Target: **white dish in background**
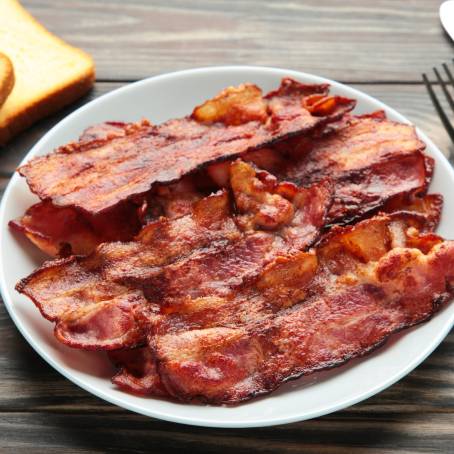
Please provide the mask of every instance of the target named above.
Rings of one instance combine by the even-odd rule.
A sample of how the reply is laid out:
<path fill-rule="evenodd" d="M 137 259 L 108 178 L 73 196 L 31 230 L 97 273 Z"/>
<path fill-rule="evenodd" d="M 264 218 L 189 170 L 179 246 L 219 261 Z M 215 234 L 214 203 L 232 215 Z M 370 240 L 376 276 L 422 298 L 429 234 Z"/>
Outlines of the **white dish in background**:
<path fill-rule="evenodd" d="M 452 40 L 454 40 L 454 0 L 449 0 L 440 5 L 439 13 L 440 15 L 440 19 L 445 30 Z"/>
<path fill-rule="evenodd" d="M 50 364 L 67 378 L 100 398 L 138 413 L 165 420 L 194 425 L 216 427 L 254 427 L 281 424 L 317 417 L 346 407 L 368 398 L 391 385 L 411 371 L 433 351 L 448 333 L 454 323 L 454 305 L 450 305 L 437 314 L 428 322 L 392 337 L 386 345 L 364 358 L 351 361 L 346 365 L 332 370 L 311 375 L 286 384 L 270 395 L 233 407 L 222 407 L 185 404 L 158 399 L 133 396 L 119 390 L 109 381 L 114 369 L 103 353 L 86 352 L 69 348 L 57 342 L 53 336 L 53 324 L 43 319 L 34 305 L 27 298 L 14 291 L 15 283 L 40 265 L 44 257 L 28 242 L 9 231 L 7 224 L 10 219 L 20 216 L 37 199 L 29 191 L 24 179 L 14 174 L 5 192 L 0 211 L 0 285 L 5 304 L 15 324 L 34 349 Z M 136 121 L 143 117 L 159 122 L 191 112 L 192 108 L 227 86 L 247 82 L 255 83 L 265 91 L 275 88 L 285 75 L 310 83 L 330 83 L 334 93 L 358 99 L 356 112 L 361 113 L 384 109 L 390 119 L 408 122 L 403 116 L 374 98 L 344 85 L 312 75 L 288 70 L 245 66 L 204 68 L 162 75 L 135 83 L 106 94 L 75 111 L 53 128 L 34 146 L 25 159 L 48 153 L 54 148 L 76 138 L 88 126 L 107 120 Z M 447 215 L 454 212 L 454 172 L 443 155 L 424 133 L 417 131 L 427 145 L 427 152 L 437 161 L 430 192 L 441 192 L 445 198 L 444 212 L 438 233 L 448 238 L 454 236 L 454 216 Z"/>

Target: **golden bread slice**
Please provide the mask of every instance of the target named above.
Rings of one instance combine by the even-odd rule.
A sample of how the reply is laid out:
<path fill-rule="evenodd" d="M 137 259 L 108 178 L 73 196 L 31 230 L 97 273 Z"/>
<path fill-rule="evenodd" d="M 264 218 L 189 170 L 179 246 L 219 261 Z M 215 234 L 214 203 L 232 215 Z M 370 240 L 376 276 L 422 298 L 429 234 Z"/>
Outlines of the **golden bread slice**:
<path fill-rule="evenodd" d="M 14 71 L 13 66 L 10 59 L 4 54 L 0 52 L 0 108 L 7 98 L 11 91 L 14 85 Z"/>
<path fill-rule="evenodd" d="M 30 125 L 37 120 L 54 112 L 78 98 L 88 91 L 94 82 L 94 64 L 92 58 L 80 49 L 71 46 L 48 31 L 39 23 L 15 0 L 0 0 L 0 52 L 6 53 L 14 66 L 15 82 L 14 87 L 5 102 L 0 108 L 0 144 L 4 144 L 17 133 Z"/>

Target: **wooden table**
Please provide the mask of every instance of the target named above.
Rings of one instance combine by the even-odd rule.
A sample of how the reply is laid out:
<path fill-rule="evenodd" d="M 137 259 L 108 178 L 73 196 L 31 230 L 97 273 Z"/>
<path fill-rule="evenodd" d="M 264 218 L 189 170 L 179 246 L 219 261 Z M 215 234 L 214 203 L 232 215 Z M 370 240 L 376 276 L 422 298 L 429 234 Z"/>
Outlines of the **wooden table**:
<path fill-rule="evenodd" d="M 64 39 L 89 51 L 97 63 L 97 82 L 93 91 L 76 105 L 36 125 L 2 150 L 0 156 L 0 185 L 3 190 L 16 166 L 32 145 L 53 125 L 78 106 L 104 93 L 138 79 L 179 69 L 209 65 L 236 64 L 270 65 L 315 73 L 350 84 L 384 101 L 404 114 L 427 133 L 445 153 L 454 151 L 431 105 L 421 81 L 421 73 L 453 57 L 453 44 L 442 30 L 438 18 L 439 1 L 348 0 L 274 1 L 252 0 L 242 2 L 201 0 L 188 2 L 181 0 L 90 1 L 26 0 L 25 4 L 40 21 Z M 188 450 L 195 452 L 314 452 L 368 452 L 454 452 L 454 334 L 450 335 L 424 363 L 400 382 L 371 399 L 340 412 L 310 421 L 270 428 L 239 430 L 195 428 L 142 417 L 106 403 L 82 390 L 58 374 L 38 356 L 20 335 L 4 308 L 0 305 L 0 452 L 7 452 L 151 452 L 170 453 Z"/>

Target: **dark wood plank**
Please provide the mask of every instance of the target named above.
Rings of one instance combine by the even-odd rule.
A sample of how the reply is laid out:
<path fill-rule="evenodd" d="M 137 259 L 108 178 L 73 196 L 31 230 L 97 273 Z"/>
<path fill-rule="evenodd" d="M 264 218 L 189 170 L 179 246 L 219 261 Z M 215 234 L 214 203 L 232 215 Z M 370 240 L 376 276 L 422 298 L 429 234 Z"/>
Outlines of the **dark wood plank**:
<path fill-rule="evenodd" d="M 402 2 L 391 0 L 378 0 L 367 2 L 360 0 L 336 0 L 278 1 L 250 0 L 246 2 L 200 0 L 188 2 L 177 0 L 134 0 L 126 2 L 122 0 L 76 0 L 69 2 L 50 0 L 23 0 L 24 5 L 48 28 L 66 40 L 89 51 L 96 61 L 98 78 L 130 80 L 179 69 L 211 65 L 238 64 L 269 65 L 306 71 L 345 81 L 420 81 L 422 72 L 428 71 L 432 66 L 452 57 L 453 45 L 439 24 L 438 11 L 441 0 L 414 0 Z"/>
<path fill-rule="evenodd" d="M 2 196 L 7 184 L 9 180 L 9 178 L 1 177 L 0 175 L 0 200 Z"/>
<path fill-rule="evenodd" d="M 144 418 L 136 415 L 82 415 L 35 413 L 0 414 L 0 430 L 7 435 L 2 446 L 10 452 L 42 452 L 51 453 L 64 452 L 167 453 L 195 452 L 204 453 L 234 452 L 239 453 L 339 453 L 343 454 L 355 452 L 360 453 L 449 453 L 452 446 L 452 417 L 439 417 L 436 426 L 423 414 L 401 417 L 351 415 L 342 420 L 328 417 L 296 424 L 251 430 L 233 430 L 198 428 L 167 423 Z"/>
<path fill-rule="evenodd" d="M 377 98 L 393 107 L 406 116 L 430 136 L 430 137 L 440 148 L 446 154 L 454 152 L 454 148 L 436 114 L 423 85 L 399 85 L 377 84 L 365 84 L 357 85 L 351 85 Z M 18 164 L 34 144 L 38 141 L 40 137 L 59 121 L 75 109 L 89 101 L 107 92 L 124 85 L 124 83 L 102 83 L 98 82 L 92 92 L 75 104 L 55 115 L 38 123 L 4 147 L 0 149 L 0 177 L 5 177 L 11 175 Z"/>

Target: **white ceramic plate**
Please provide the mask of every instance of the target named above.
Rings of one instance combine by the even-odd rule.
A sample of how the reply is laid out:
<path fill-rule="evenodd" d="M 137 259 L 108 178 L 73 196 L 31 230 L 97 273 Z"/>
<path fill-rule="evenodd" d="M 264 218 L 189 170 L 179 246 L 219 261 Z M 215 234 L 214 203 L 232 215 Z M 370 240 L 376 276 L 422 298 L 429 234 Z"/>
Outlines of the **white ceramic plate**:
<path fill-rule="evenodd" d="M 12 234 L 7 227 L 7 221 L 20 215 L 35 201 L 24 180 L 15 174 L 8 186 L 3 199 L 0 212 L 0 281 L 2 294 L 7 308 L 17 327 L 32 346 L 45 360 L 66 377 L 88 391 L 112 403 L 142 414 L 170 421 L 195 425 L 219 427 L 252 427 L 282 424 L 317 417 L 346 407 L 368 398 L 391 385 L 411 371 L 433 351 L 448 333 L 454 322 L 454 305 L 447 307 L 428 322 L 394 337 L 382 348 L 365 358 L 353 361 L 342 367 L 309 376 L 283 385 L 278 391 L 236 407 L 221 407 L 181 404 L 159 399 L 136 397 L 120 391 L 111 384 L 112 367 L 103 353 L 84 352 L 68 348 L 58 343 L 53 337 L 52 324 L 42 318 L 33 304 L 14 290 L 15 282 L 28 274 L 42 262 L 43 258 L 28 242 Z M 277 86 L 283 76 L 290 76 L 307 83 L 330 83 L 334 93 L 358 99 L 358 113 L 384 109 L 391 119 L 408 122 L 402 115 L 372 97 L 341 84 L 308 74 L 287 70 L 257 67 L 218 67 L 184 71 L 155 77 L 118 89 L 91 102 L 71 114 L 52 129 L 34 146 L 25 159 L 47 153 L 57 146 L 76 139 L 86 126 L 107 120 L 135 121 L 143 117 L 159 122 L 191 112 L 192 108 L 225 87 L 245 82 L 253 82 L 267 91 Z M 426 135 L 419 131 L 420 137 L 427 143 L 427 152 L 436 159 L 436 169 L 430 191 L 443 193 L 445 199 L 444 214 L 439 230 L 442 235 L 449 238 L 454 230 L 454 209 L 454 172 L 442 154 Z"/>

